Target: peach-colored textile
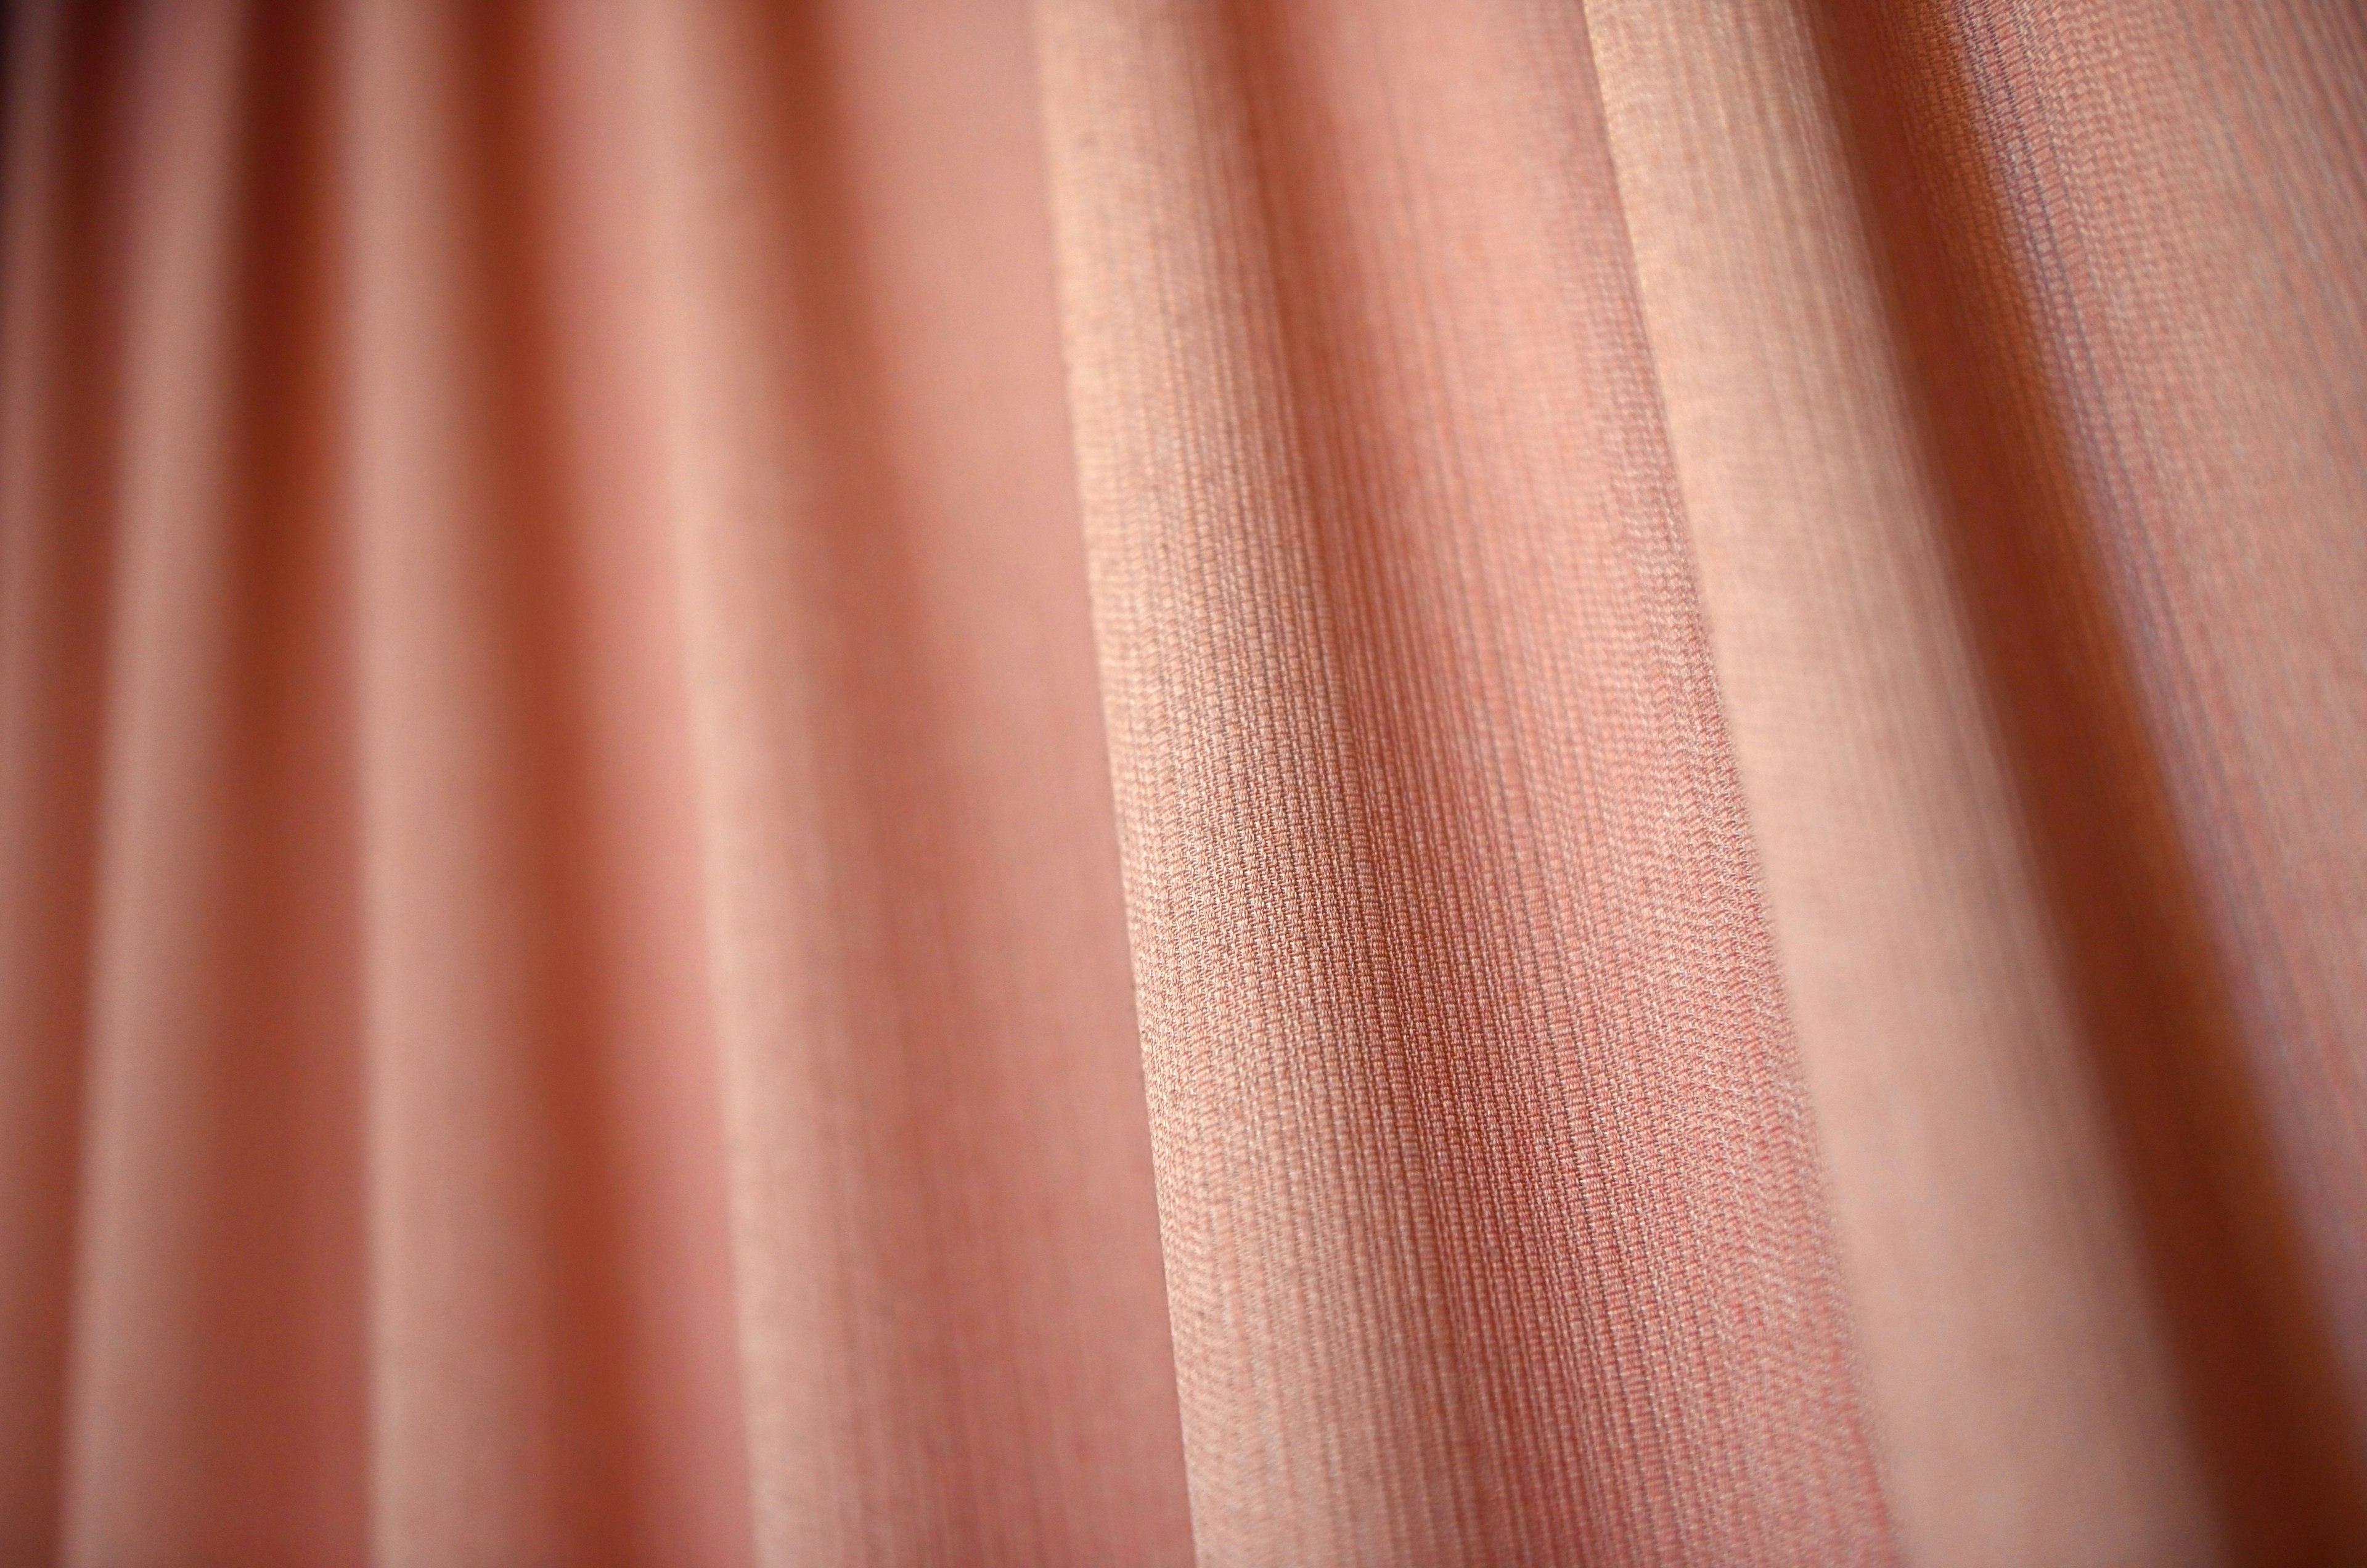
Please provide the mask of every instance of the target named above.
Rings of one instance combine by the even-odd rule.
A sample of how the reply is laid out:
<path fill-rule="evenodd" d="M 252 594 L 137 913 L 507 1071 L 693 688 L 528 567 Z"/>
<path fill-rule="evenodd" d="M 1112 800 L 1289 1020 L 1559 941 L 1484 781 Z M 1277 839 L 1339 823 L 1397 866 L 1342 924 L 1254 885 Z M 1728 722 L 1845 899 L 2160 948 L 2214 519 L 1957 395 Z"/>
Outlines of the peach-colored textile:
<path fill-rule="evenodd" d="M 0 1564 L 2324 1563 L 2367 1562 L 2367 14 L 2340 0 L 32 0 L 9 10 L 0 138 Z"/>

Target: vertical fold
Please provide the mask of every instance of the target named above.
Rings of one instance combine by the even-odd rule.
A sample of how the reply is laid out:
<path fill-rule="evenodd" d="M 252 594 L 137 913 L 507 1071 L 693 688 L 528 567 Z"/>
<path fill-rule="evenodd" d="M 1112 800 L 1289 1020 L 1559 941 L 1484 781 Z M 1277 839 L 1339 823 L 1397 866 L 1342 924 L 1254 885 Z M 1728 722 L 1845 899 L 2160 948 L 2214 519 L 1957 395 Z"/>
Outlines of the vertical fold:
<path fill-rule="evenodd" d="M 2029 831 L 2011 724 L 1990 684 L 1989 637 L 2029 634 L 2031 594 L 2002 594 L 1987 631 L 1957 567 L 1966 531 L 2002 527 L 1956 512 L 1926 436 L 1920 363 L 1894 336 L 1886 254 L 1861 198 L 1847 112 L 1823 57 L 1825 8 L 1809 4 L 1642 5 L 1591 0 L 1588 11 L 1643 304 L 1789 997 L 1823 1140 L 1890 1482 L 1908 1551 L 1919 1562 L 2211 1561 L 2223 1544 L 2204 1461 L 2115 1127 L 2125 1088 L 2095 1070 L 2079 954 L 2066 953 L 2046 863 L 2065 844 Z M 1977 243 L 1951 210 L 1940 243 Z"/>
<path fill-rule="evenodd" d="M 90 1054 L 62 1552 L 73 1563 L 245 1559 L 362 1560 L 364 1419 L 355 937 L 341 560 L 323 518 L 334 483 L 332 354 L 314 33 L 297 17 L 221 3 L 142 13 L 123 43 L 136 81 L 137 168 L 128 232 L 116 547 L 91 991 Z"/>
<path fill-rule="evenodd" d="M 130 205 L 130 96 L 120 16 L 62 4 L 23 5 L 6 16 L 7 86 L 0 214 L 0 1557 L 39 1562 L 56 1554 L 62 1520 L 64 1410 L 81 1151 L 112 545 L 124 275 L 122 243 Z"/>
<path fill-rule="evenodd" d="M 2366 276 L 2339 261 L 2367 245 L 2367 195 L 2361 183 L 2367 26 L 2351 6 L 2161 4 L 2121 7 L 1964 6 L 1920 27 L 1875 8 L 1832 6 L 1821 38 L 1954 546 L 1953 558 L 2008 753 L 2178 1369 L 2186 1419 L 2234 1554 L 2256 1562 L 2315 1562 L 2357 1555 L 2367 1540 L 2367 1314 L 2357 1214 L 2367 1209 L 2359 937 L 2367 845 L 2353 811 L 2367 768 L 2367 534 Z"/>
<path fill-rule="evenodd" d="M 1038 16 L 1072 405 L 1127 886 L 1196 1539 L 1207 1562 L 1869 1562 L 1891 1556 L 1851 1366 L 1849 1326 L 1694 591 L 1583 26 L 1557 7 L 1192 6 L 1045 0 Z"/>
<path fill-rule="evenodd" d="M 703 922 L 696 773 L 666 501 L 659 304 L 645 238 L 657 204 L 641 174 L 633 113 L 637 39 L 627 10 L 560 2 L 538 7 L 521 52 L 545 67 L 522 108 L 547 231 L 535 272 L 550 319 L 540 364 L 551 389 L 556 490 L 565 515 L 572 617 L 567 657 L 583 711 L 579 761 L 588 822 L 572 852 L 584 859 L 588 971 L 578 976 L 603 1022 L 595 1033 L 618 1170 L 613 1190 L 623 1301 L 617 1355 L 625 1359 L 632 1413 L 625 1459 L 645 1497 L 630 1533 L 606 1548 L 636 1560 L 723 1565 L 748 1562 L 753 1550 L 729 1210 L 728 1157 Z"/>
<path fill-rule="evenodd" d="M 733 1563 L 749 1552 L 713 1063 L 697 925 L 684 720 L 646 416 L 637 401 L 630 203 L 618 196 L 590 107 L 611 85 L 618 33 L 576 8 L 363 4 L 345 38 L 352 350 L 352 510 L 358 648 L 368 1080 L 373 1556 L 388 1565 L 640 1559 Z"/>
<path fill-rule="evenodd" d="M 1111 830 L 1064 444 L 1024 15 L 1017 7 L 701 5 L 644 7 L 642 95 L 665 321 L 665 441 L 696 759 L 711 980 L 732 1152 L 732 1204 L 753 1497 L 762 1561 L 1177 1562 L 1190 1550 Z"/>

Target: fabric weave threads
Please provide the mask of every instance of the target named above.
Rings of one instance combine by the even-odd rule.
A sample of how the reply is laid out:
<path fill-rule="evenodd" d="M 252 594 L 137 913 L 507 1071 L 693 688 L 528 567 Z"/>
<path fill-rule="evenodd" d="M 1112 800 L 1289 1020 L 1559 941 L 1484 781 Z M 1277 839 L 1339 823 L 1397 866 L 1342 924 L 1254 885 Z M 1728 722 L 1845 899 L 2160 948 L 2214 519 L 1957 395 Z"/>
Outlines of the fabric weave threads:
<path fill-rule="evenodd" d="M 2336 0 L 184 0 L 147 6 L 31 0 L 8 11 L 0 120 L 0 1563 L 2321 1563 L 2367 1560 L 2367 17 Z"/>
<path fill-rule="evenodd" d="M 1085 525 L 1101 637 L 1197 1540 L 1210 1561 L 1852 1560 L 1886 1554 L 1803 1122 L 1677 517 L 1581 30 L 1544 7 L 1202 9 L 1159 5 L 1040 12 Z"/>

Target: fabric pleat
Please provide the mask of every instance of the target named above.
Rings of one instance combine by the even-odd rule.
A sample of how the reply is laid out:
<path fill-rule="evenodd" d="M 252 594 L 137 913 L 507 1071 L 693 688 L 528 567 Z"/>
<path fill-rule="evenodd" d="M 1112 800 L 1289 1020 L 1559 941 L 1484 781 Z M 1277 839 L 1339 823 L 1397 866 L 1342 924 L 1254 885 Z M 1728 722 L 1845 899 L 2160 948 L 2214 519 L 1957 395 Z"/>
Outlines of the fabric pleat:
<path fill-rule="evenodd" d="M 122 31 L 46 13 L 9 17 L 5 207 L 0 207 L 0 1553 L 34 1562 L 55 1553 L 62 1512 L 64 1419 L 78 1245 L 76 1207 L 91 1026 L 96 829 L 116 515 L 130 238 L 127 216 L 140 147 L 130 115 L 136 67 Z"/>
<path fill-rule="evenodd" d="M 329 326 L 300 147 L 276 141 L 270 121 L 306 111 L 290 36 L 258 50 L 234 13 L 192 9 L 162 17 L 134 43 L 124 104 L 130 122 L 122 344 L 112 453 L 111 553 L 96 820 L 69 1382 L 62 1415 L 62 1556 L 78 1562 L 228 1560 L 270 1547 L 330 1561 L 350 1556 L 366 1488 L 359 987 L 356 983 L 354 765 L 339 717 L 345 709 L 337 535 L 317 525 L 331 491 Z"/>
<path fill-rule="evenodd" d="M 1142 1101 L 1054 333 L 1048 243 L 1023 14 L 954 3 L 783 15 L 768 5 L 648 6 L 633 39 L 654 204 L 666 501 L 691 714 L 709 977 L 731 1149 L 731 1212 L 755 1541 L 764 1562 L 1159 1562 L 1190 1552 Z"/>
<path fill-rule="evenodd" d="M 1211 1561 L 1858 1561 L 1887 1558 L 1815 1167 L 1693 581 L 1580 17 L 1559 7 L 1051 6 L 1041 14 L 1080 476 L 1104 668 L 1196 1537 Z"/>
<path fill-rule="evenodd" d="M 2241 1427 L 2223 1404 L 2191 1426 L 2174 1336 L 2194 1331 L 2177 1298 L 2226 1288 L 2191 1276 L 2157 1302 L 2148 1271 L 2178 1268 L 2148 1229 L 2224 1224 L 2212 1251 L 2241 1252 L 2245 1220 L 2210 1217 L 2217 1181 L 2173 1170 L 2214 1122 L 2230 1134 L 2251 1111 L 2206 1088 L 2217 1003 L 2201 987 L 2191 886 L 2146 836 L 2169 831 L 2136 743 L 2101 765 L 2080 753 L 2136 722 L 2089 581 L 2063 557 L 2090 535 L 2067 473 L 2023 469 L 2024 492 L 1999 488 L 2051 416 L 2015 402 L 2033 392 L 1996 310 L 2064 288 L 2052 261 L 1988 204 L 2037 210 L 2059 194 L 1997 156 L 2008 129 L 1922 123 L 2005 87 L 1953 80 L 1954 62 L 1988 62 L 2012 26 L 1968 17 L 1962 37 L 1886 35 L 1872 16 L 1761 8 L 1599 6 L 1590 10 L 1648 312 L 1733 725 L 1854 1279 L 1862 1341 L 1890 1430 L 1894 1496 L 1919 1551 L 1984 1561 L 2199 1560 L 2214 1556 L 2206 1485 L 2231 1450 L 2283 1472 L 2249 1529 L 2304 1540 L 2320 1527 L 2291 1505 L 2340 1495 L 2300 1484 L 2332 1433 Z M 1954 175 L 1903 177 L 1885 162 L 1943 130 L 1962 136 Z M 2196 1077 L 2164 1092 L 2139 1080 L 2161 1062 Z M 2092 367 L 2062 367 L 2066 395 L 2094 394 Z M 2214 1359 L 2262 1377 L 2252 1349 L 2222 1345 Z M 1949 254 L 1964 245 L 2022 278 L 1984 274 Z M 2150 72 L 2179 70 L 2180 52 L 2155 34 Z M 2330 527 L 2311 556 L 2329 567 L 2345 548 Z M 2316 647 L 2356 647 L 2356 633 L 2327 630 Z"/>
<path fill-rule="evenodd" d="M 2348 0 L 30 0 L 6 8 L 0 126 L 0 1564 L 2327 1564 L 2367 1560 L 2367 21 Z"/>

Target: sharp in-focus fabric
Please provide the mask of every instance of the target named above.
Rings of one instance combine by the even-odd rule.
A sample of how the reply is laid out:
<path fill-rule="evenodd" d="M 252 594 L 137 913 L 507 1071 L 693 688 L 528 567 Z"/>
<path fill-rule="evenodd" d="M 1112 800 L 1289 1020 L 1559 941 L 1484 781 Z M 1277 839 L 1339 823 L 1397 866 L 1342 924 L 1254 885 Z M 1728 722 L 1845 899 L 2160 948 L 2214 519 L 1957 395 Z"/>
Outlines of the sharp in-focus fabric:
<path fill-rule="evenodd" d="M 8 8 L 0 120 L 0 1564 L 2329 1564 L 2367 1562 L 2367 13 L 2339 0 L 29 0 Z"/>

